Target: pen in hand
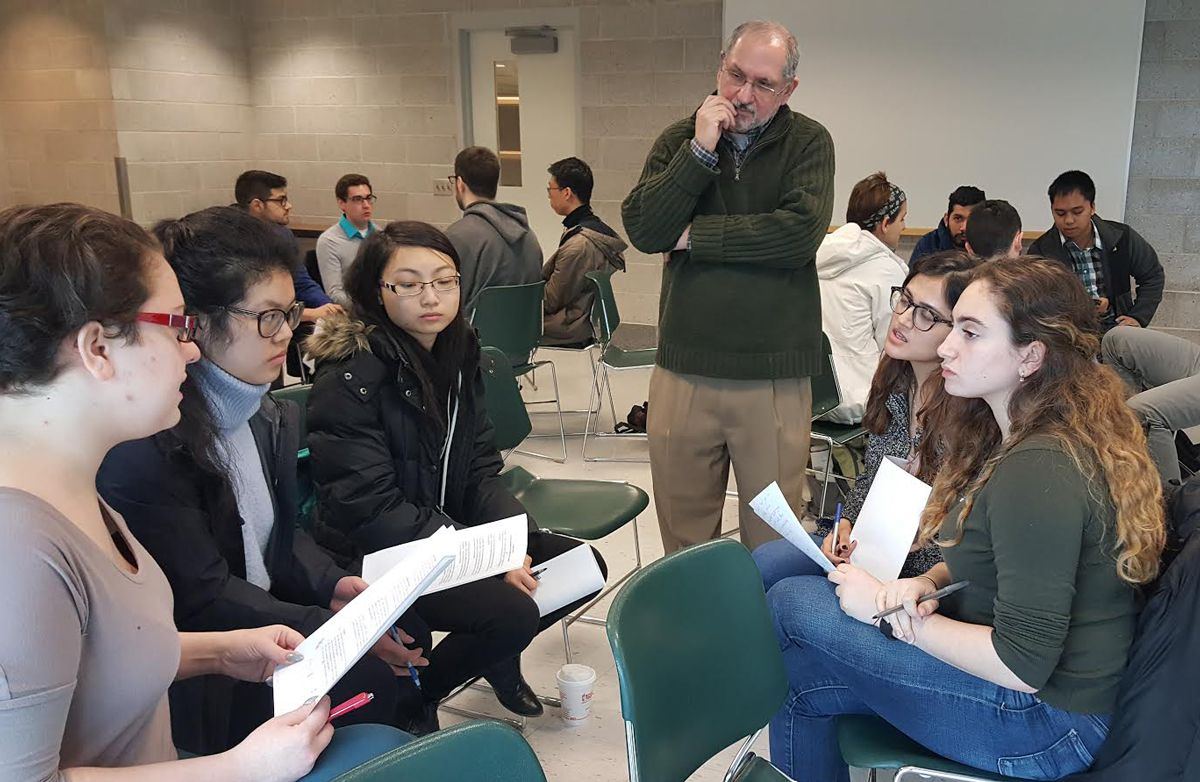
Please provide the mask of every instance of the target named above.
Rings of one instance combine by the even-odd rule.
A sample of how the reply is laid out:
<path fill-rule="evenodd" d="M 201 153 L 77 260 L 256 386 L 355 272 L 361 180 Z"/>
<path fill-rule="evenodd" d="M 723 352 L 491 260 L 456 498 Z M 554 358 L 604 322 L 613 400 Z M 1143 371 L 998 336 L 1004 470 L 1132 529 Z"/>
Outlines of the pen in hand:
<path fill-rule="evenodd" d="M 420 676 L 415 668 L 410 661 L 407 666 L 410 676 L 418 690 L 421 689 Z M 403 647 L 404 645 L 401 639 L 397 628 L 394 626 L 389 629 L 389 636 L 399 645 Z"/>
<path fill-rule="evenodd" d="M 964 580 L 949 585 L 921 597 L 916 601 L 918 605 L 929 600 L 937 600 L 954 593 L 970 585 L 970 581 Z M 871 618 L 875 621 L 899 612 L 904 609 L 903 603 L 880 612 Z"/>
<path fill-rule="evenodd" d="M 329 721 L 335 719 L 364 706 L 371 702 L 374 697 L 374 693 L 362 692 L 350 699 L 330 710 Z"/>

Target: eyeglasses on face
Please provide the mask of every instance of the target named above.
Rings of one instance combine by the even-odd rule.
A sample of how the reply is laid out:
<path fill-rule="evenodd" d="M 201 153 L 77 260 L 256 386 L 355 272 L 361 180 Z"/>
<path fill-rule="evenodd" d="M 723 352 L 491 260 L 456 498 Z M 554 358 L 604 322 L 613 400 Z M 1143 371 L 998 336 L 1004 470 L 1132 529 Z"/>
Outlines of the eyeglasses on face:
<path fill-rule="evenodd" d="M 890 305 L 893 312 L 898 315 L 902 314 L 911 308 L 913 309 L 913 325 L 918 331 L 928 332 L 937 324 L 953 325 L 952 321 L 942 317 L 931 308 L 926 305 L 916 304 L 907 290 L 902 287 L 891 287 Z"/>
<path fill-rule="evenodd" d="M 259 312 L 233 307 L 224 307 L 227 311 L 236 314 L 256 318 L 259 335 L 264 338 L 270 338 L 276 335 L 282 328 L 285 323 L 293 330 L 298 326 L 305 310 L 305 303 L 296 301 L 287 310 L 275 308 Z"/>
<path fill-rule="evenodd" d="M 729 84 L 740 90 L 749 80 L 746 75 L 735 69 L 721 68 L 718 73 L 724 77 Z M 772 98 L 780 96 L 783 92 L 783 88 L 773 86 L 764 81 L 760 81 L 752 82 L 752 89 L 764 98 Z"/>
<path fill-rule="evenodd" d="M 460 275 L 452 275 L 435 279 L 431 281 L 407 281 L 396 283 L 391 283 L 384 281 L 379 282 L 381 287 L 390 291 L 399 297 L 406 298 L 420 295 L 424 290 L 426 286 L 431 286 L 436 293 L 448 293 L 459 288 L 460 282 Z"/>
<path fill-rule="evenodd" d="M 135 320 L 176 329 L 178 342 L 189 343 L 193 341 L 199 328 L 198 318 L 193 315 L 186 315 L 144 312 L 137 315 Z"/>
<path fill-rule="evenodd" d="M 372 194 L 364 196 L 360 195 L 352 196 L 347 199 L 348 202 L 356 205 L 360 205 L 364 203 L 373 204 L 377 201 L 377 196 Z"/>
<path fill-rule="evenodd" d="M 287 207 L 289 204 L 289 199 L 287 195 L 283 195 L 283 196 L 261 199 L 265 202 L 271 202 L 278 203 L 282 207 Z"/>

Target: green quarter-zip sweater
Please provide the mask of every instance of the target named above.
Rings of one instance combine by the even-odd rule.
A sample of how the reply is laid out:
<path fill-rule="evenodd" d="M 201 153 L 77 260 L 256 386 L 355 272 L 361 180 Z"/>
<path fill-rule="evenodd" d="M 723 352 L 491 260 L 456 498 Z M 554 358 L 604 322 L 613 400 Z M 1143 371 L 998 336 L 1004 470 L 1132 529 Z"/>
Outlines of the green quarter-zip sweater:
<path fill-rule="evenodd" d="M 819 375 L 822 361 L 820 298 L 814 257 L 831 221 L 835 154 L 830 134 L 821 124 L 784 106 L 778 111 L 737 167 L 730 142 L 724 138 L 717 147 L 718 165 L 714 171 L 698 159 L 689 146 L 695 132 L 695 115 L 670 125 L 656 140 L 637 184 L 622 204 L 623 225 L 632 244 L 646 254 L 669 252 L 690 223 L 690 249 L 672 252 L 663 272 L 659 311 L 658 365 L 674 372 L 727 379 L 773 379 Z"/>

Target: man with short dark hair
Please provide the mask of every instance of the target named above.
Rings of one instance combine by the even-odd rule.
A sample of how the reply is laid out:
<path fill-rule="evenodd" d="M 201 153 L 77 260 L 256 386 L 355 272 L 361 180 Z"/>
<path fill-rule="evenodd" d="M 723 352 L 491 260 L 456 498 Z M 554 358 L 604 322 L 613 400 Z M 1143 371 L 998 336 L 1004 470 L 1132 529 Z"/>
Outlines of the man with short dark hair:
<path fill-rule="evenodd" d="M 342 310 L 309 275 L 304 265 L 299 259 L 299 247 L 294 234 L 288 227 L 292 207 L 288 199 L 286 178 L 274 173 L 260 170 L 248 170 L 239 175 L 235 184 L 235 205 L 258 219 L 276 225 L 280 236 L 288 245 L 295 257 L 293 276 L 296 297 L 306 305 L 302 320 L 306 322 L 313 322 Z"/>
<path fill-rule="evenodd" d="M 1031 244 L 1029 252 L 1059 261 L 1075 273 L 1094 302 L 1103 328 L 1107 330 L 1118 325 L 1141 327 L 1149 325 L 1161 301 L 1165 282 L 1165 274 L 1154 248 L 1127 224 L 1102 219 L 1095 212 L 1095 184 L 1086 172 L 1072 170 L 1059 175 L 1047 189 L 1055 225 Z M 1131 278 L 1137 282 L 1136 298 L 1132 291 Z"/>
<path fill-rule="evenodd" d="M 542 278 L 546 280 L 543 303 L 544 309 L 543 344 L 576 347 L 588 344 L 594 339 L 591 316 L 594 294 L 585 274 L 592 271 L 615 270 L 624 271 L 626 243 L 591 210 L 590 203 L 594 183 L 592 171 L 586 162 L 576 157 L 569 157 L 550 165 L 547 192 L 551 208 L 563 218 L 564 229 L 558 248 L 542 268 Z"/>
<path fill-rule="evenodd" d="M 972 210 L 965 234 L 965 251 L 986 261 L 1006 257 L 1014 257 L 1021 254 L 1023 238 L 1021 220 L 1017 210 L 1004 200 L 995 199 L 984 201 Z"/>
<path fill-rule="evenodd" d="M 664 254 L 659 311 L 659 341 L 649 395 L 648 438 L 656 507 L 666 554 L 719 535 L 731 466 L 737 479 L 741 541 L 751 549 L 779 537 L 749 506 L 749 501 L 775 481 L 794 511 L 803 513 L 812 408 L 811 377 L 823 369 L 819 284 L 814 258 L 829 226 L 833 206 L 834 144 L 822 124 L 789 108 L 788 101 L 798 84 L 799 47 L 794 35 L 777 23 L 751 20 L 734 29 L 720 54 L 715 89 L 694 112 L 668 126 L 653 143 L 639 180 L 621 206 L 629 241 L 642 252 Z"/>
<path fill-rule="evenodd" d="M 940 221 L 938 227 L 921 237 L 910 256 L 910 264 L 925 255 L 941 251 L 955 249 L 964 249 L 966 228 L 973 209 L 985 200 L 985 191 L 970 185 L 961 185 L 949 195 L 947 212 Z"/>
<path fill-rule="evenodd" d="M 445 232 L 460 256 L 459 273 L 461 277 L 461 308 L 466 316 L 472 316 L 480 292 L 486 287 L 534 283 L 539 280 L 543 256 L 538 239 L 529 226 L 528 215 L 523 207 L 496 201 L 500 174 L 500 163 L 495 153 L 484 147 L 475 146 L 464 149 L 455 158 L 453 180 L 457 205 L 464 213 L 462 218 L 448 227 Z"/>
<path fill-rule="evenodd" d="M 352 173 L 342 176 L 335 185 L 335 200 L 343 215 L 337 223 L 324 231 L 317 240 L 316 251 L 319 270 L 326 292 L 334 301 L 343 306 L 349 306 L 349 301 L 343 289 L 344 278 L 355 258 L 361 244 L 376 228 L 371 219 L 376 198 L 369 180 L 365 175 Z"/>

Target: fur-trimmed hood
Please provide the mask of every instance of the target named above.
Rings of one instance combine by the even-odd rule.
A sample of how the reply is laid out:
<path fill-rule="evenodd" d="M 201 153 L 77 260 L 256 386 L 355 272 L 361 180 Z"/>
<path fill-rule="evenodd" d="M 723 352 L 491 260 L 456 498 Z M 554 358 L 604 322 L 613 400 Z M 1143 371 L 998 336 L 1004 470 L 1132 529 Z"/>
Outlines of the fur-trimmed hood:
<path fill-rule="evenodd" d="M 342 361 L 362 352 L 372 352 L 369 337 L 375 328 L 344 313 L 338 313 L 318 321 L 314 332 L 304 343 L 304 351 L 314 362 L 330 361 Z"/>

